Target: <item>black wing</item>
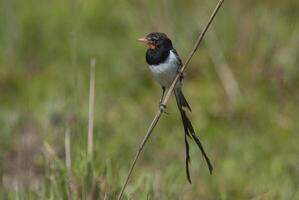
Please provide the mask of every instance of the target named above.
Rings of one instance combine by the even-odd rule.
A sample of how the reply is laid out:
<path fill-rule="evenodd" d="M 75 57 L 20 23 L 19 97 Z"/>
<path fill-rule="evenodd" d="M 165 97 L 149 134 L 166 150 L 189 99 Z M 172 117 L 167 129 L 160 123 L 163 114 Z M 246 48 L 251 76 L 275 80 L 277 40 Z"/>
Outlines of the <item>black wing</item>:
<path fill-rule="evenodd" d="M 181 68 L 183 64 L 181 59 L 177 51 L 175 50 L 177 49 L 172 49 L 171 51 L 175 54 L 178 60 L 180 67 Z"/>

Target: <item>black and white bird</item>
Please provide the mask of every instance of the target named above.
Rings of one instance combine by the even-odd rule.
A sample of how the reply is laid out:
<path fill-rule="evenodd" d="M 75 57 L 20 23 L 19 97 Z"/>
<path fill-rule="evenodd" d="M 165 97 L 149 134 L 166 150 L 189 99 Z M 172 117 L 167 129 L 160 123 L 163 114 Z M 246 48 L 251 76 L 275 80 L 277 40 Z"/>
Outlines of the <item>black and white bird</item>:
<path fill-rule="evenodd" d="M 147 44 L 149 48 L 147 49 L 146 56 L 146 62 L 148 63 L 150 71 L 151 71 L 154 77 L 162 87 L 162 95 L 160 101 L 161 106 L 164 96 L 165 90 L 170 87 L 177 74 L 178 74 L 182 66 L 182 62 L 177 52 L 173 47 L 172 42 L 166 34 L 158 32 L 154 32 L 147 35 L 146 37 L 138 39 L 138 40 Z M 188 138 L 193 139 L 196 143 L 205 159 L 211 174 L 213 169 L 212 165 L 199 139 L 196 135 L 193 127 L 190 120 L 187 115 L 186 110 L 188 109 L 191 113 L 191 108 L 188 103 L 183 94 L 182 89 L 182 81 L 183 77 L 182 75 L 174 90 L 175 95 L 178 108 L 180 112 L 183 124 L 185 135 L 186 159 L 186 173 L 189 183 L 191 183 L 189 168 L 190 159 Z"/>

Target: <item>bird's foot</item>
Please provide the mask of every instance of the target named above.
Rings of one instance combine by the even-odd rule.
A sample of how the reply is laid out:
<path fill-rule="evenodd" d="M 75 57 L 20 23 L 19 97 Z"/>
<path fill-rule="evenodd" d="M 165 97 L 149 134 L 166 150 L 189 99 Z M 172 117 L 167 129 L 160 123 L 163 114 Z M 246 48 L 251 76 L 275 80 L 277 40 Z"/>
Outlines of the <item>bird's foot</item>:
<path fill-rule="evenodd" d="M 165 110 L 167 106 L 161 102 L 159 103 L 159 107 L 161 110 Z"/>
<path fill-rule="evenodd" d="M 177 70 L 177 74 L 179 74 L 180 81 L 181 80 L 185 79 L 184 78 L 184 73 L 179 70 Z"/>

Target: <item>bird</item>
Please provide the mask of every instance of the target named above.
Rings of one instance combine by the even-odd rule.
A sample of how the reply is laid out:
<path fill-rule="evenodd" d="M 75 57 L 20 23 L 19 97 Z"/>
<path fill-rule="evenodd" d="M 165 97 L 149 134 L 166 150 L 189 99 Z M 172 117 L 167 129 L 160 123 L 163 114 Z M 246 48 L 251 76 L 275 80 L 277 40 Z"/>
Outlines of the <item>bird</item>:
<path fill-rule="evenodd" d="M 210 174 L 212 174 L 213 168 L 209 158 L 206 153 L 202 144 L 200 140 L 195 133 L 193 126 L 187 114 L 187 110 L 192 112 L 191 108 L 184 95 L 182 91 L 182 83 L 184 76 L 180 71 L 183 65 L 180 57 L 178 53 L 174 47 L 173 47 L 171 39 L 164 33 L 160 32 L 152 32 L 145 37 L 139 38 L 138 41 L 142 42 L 148 45 L 148 48 L 146 52 L 145 58 L 151 72 L 156 80 L 160 85 L 162 89 L 162 94 L 160 100 L 160 106 L 167 108 L 162 104 L 165 92 L 165 90 L 169 88 L 179 72 L 180 78 L 176 85 L 174 89 L 174 93 L 176 101 L 181 117 L 183 125 L 184 131 L 184 138 L 186 154 L 185 165 L 186 177 L 189 183 L 192 183 L 190 175 L 189 166 L 190 162 L 191 162 L 189 150 L 189 139 L 194 140 L 201 152 L 207 164 Z"/>

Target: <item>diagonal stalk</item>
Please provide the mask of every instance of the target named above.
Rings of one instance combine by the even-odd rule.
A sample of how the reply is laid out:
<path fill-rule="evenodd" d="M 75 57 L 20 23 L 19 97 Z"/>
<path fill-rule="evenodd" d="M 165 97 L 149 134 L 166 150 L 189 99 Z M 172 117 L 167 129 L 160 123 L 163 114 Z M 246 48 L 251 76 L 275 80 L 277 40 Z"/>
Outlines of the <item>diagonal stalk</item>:
<path fill-rule="evenodd" d="M 160 106 L 152 122 L 149 127 L 145 136 L 141 144 L 140 145 L 138 150 L 133 161 L 128 174 L 123 185 L 118 197 L 118 200 L 121 200 L 129 179 L 137 161 L 141 152 L 143 148 L 150 136 L 159 120 L 166 107 L 167 103 L 168 102 L 177 82 L 178 82 L 180 76 L 185 70 L 194 54 L 197 50 L 203 39 L 203 38 L 207 31 L 214 18 L 219 10 L 224 0 L 219 0 L 205 27 L 198 37 L 194 46 L 186 61 L 180 71 L 175 78 L 172 84 L 162 102 L 162 105 L 165 105 L 164 106 Z"/>

